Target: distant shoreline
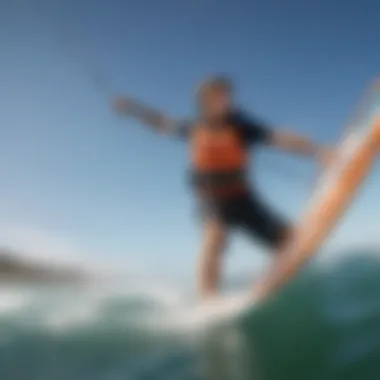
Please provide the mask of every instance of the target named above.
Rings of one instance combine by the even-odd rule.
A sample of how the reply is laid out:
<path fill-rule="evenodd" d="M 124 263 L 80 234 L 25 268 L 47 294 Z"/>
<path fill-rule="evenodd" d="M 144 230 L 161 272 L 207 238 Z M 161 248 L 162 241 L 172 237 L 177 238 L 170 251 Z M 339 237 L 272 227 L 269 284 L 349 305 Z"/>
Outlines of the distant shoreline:
<path fill-rule="evenodd" d="M 34 262 L 22 257 L 7 249 L 0 249 L 0 283 L 18 283 L 63 284 L 83 283 L 89 281 L 89 275 L 82 269 L 66 265 L 51 264 Z"/>

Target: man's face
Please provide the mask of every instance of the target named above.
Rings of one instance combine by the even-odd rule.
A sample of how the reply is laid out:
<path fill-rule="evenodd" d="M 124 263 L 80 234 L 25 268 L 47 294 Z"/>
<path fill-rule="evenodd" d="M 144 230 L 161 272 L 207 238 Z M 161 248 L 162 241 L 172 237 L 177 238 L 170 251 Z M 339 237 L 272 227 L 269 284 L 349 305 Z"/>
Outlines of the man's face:
<path fill-rule="evenodd" d="M 203 103 L 204 112 L 208 116 L 213 117 L 217 117 L 224 116 L 229 110 L 231 106 L 232 102 L 232 98 L 230 92 L 224 89 L 213 89 L 204 94 Z"/>

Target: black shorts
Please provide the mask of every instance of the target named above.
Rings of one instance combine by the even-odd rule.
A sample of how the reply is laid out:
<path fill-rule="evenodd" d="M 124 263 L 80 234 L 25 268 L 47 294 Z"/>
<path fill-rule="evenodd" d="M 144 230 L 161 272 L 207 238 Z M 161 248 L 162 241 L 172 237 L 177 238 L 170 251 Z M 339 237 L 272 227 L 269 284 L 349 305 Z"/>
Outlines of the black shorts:
<path fill-rule="evenodd" d="M 205 218 L 216 218 L 231 228 L 239 228 L 243 230 L 253 237 L 259 239 L 259 241 L 272 249 L 277 248 L 283 242 L 290 230 L 290 223 L 272 210 L 262 201 L 258 195 L 251 192 L 248 192 L 228 199 L 214 200 L 210 200 L 203 202 L 202 213 Z"/>

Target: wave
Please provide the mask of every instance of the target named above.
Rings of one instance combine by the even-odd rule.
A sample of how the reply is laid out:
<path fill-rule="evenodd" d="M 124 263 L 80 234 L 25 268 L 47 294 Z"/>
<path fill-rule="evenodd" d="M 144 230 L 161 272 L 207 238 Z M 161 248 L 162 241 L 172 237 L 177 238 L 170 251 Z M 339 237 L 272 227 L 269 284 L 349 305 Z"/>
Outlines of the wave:
<path fill-rule="evenodd" d="M 72 380 L 89 378 L 103 380 L 126 378 L 134 380 L 147 379 L 223 379 L 249 379 L 253 376 L 260 379 L 303 378 L 324 379 L 350 379 L 348 368 L 354 373 L 360 371 L 379 371 L 380 333 L 379 325 L 380 263 L 375 257 L 377 252 L 366 252 L 362 250 L 346 254 L 329 266 L 313 264 L 296 278 L 285 290 L 257 310 L 251 309 L 237 317 L 233 314 L 225 323 L 204 325 L 204 310 L 196 308 L 196 297 L 188 290 L 154 283 L 150 285 L 120 281 L 64 286 L 9 286 L 0 290 L 0 377 L 18 380 L 52 378 Z M 23 372 L 17 363 L 28 369 Z"/>

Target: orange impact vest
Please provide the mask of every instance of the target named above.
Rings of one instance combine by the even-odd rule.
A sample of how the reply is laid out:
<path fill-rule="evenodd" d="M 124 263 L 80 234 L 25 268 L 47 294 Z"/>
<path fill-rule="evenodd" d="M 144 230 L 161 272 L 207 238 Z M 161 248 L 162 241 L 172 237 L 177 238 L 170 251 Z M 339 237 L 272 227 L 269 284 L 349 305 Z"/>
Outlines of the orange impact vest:
<path fill-rule="evenodd" d="M 192 165 L 193 169 L 193 183 L 198 191 L 205 195 L 218 196 L 228 195 L 246 189 L 246 170 L 248 159 L 248 152 L 238 131 L 234 126 L 228 125 L 218 128 L 214 128 L 200 124 L 195 126 L 192 132 L 190 141 Z"/>

